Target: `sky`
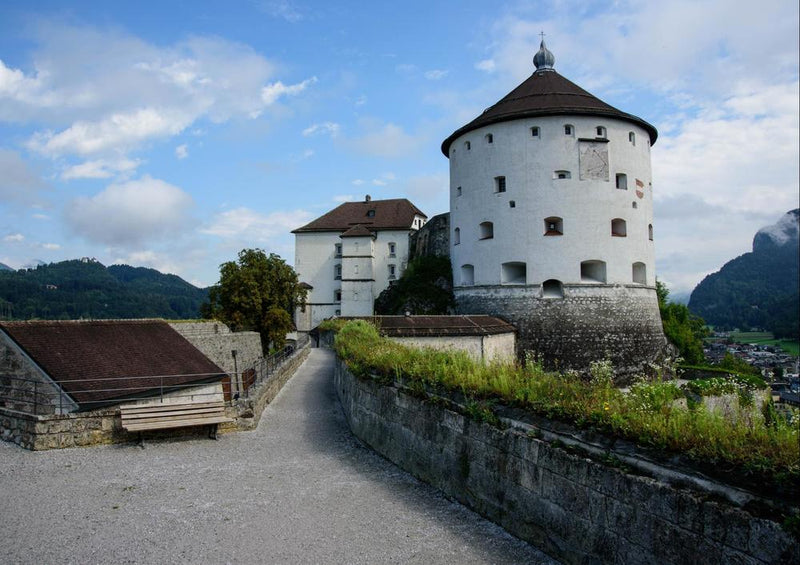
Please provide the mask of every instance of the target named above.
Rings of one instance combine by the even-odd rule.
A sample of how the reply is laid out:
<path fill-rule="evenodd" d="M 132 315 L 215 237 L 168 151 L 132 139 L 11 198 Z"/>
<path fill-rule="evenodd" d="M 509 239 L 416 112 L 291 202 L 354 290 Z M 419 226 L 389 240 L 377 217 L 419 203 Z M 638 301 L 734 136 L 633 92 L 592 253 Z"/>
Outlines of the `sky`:
<path fill-rule="evenodd" d="M 289 232 L 347 200 L 407 197 L 430 216 L 448 209 L 448 162 L 440 150 L 441 141 L 529 77 L 542 30 L 558 72 L 613 106 L 646 119 L 660 131 L 652 152 L 657 276 L 675 293 L 687 293 L 705 276 L 750 249 L 755 232 L 798 206 L 800 143 L 797 2 L 762 0 L 757 6 L 737 0 L 615 1 L 316 2 L 296 0 L 112 2 L 92 1 L 4 0 L 0 5 L 0 261 L 14 268 L 88 256 L 105 264 L 124 263 L 174 273 L 201 287 L 217 282 L 221 263 L 235 259 L 240 249 L 258 247 L 294 262 L 294 237 Z"/>

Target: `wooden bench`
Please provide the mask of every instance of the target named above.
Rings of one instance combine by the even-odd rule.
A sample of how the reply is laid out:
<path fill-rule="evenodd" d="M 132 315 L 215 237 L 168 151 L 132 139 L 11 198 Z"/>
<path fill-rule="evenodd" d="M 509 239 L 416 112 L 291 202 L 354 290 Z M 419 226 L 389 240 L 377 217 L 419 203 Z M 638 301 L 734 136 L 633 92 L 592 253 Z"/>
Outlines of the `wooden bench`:
<path fill-rule="evenodd" d="M 209 426 L 209 437 L 216 440 L 217 428 L 220 423 L 232 422 L 234 420 L 225 416 L 225 405 L 223 401 L 187 404 L 164 404 L 148 406 L 128 406 L 120 408 L 120 415 L 123 429 L 130 432 L 139 432 L 139 442 L 143 447 L 142 431 L 198 426 Z"/>

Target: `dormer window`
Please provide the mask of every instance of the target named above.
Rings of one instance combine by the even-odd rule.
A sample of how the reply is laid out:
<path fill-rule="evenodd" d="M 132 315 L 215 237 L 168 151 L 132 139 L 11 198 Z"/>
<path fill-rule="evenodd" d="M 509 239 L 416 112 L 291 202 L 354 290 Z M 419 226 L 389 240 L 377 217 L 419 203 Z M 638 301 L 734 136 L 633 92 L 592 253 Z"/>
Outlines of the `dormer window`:
<path fill-rule="evenodd" d="M 373 218 L 374 216 L 375 218 L 375 210 L 373 209 L 369 209 L 367 213 L 367 217 Z"/>
<path fill-rule="evenodd" d="M 605 127 L 601 126 L 597 126 L 596 129 L 596 137 L 601 138 L 606 138 L 607 136 L 607 131 Z"/>
<path fill-rule="evenodd" d="M 485 138 L 487 143 L 490 144 L 494 143 L 493 142 L 493 134 L 489 133 L 490 134 L 486 134 Z"/>

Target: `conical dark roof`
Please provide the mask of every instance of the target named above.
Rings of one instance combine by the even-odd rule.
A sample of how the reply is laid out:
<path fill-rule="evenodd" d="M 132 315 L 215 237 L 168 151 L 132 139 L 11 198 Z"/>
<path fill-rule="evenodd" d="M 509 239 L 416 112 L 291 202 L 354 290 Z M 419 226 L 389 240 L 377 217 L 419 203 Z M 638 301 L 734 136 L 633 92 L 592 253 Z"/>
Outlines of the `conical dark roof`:
<path fill-rule="evenodd" d="M 535 72 L 516 88 L 498 102 L 484 111 L 481 115 L 449 136 L 442 144 L 441 148 L 445 156 L 449 156 L 449 147 L 455 139 L 467 132 L 495 123 L 531 117 L 557 115 L 585 115 L 603 117 L 610 117 L 627 121 L 642 127 L 649 133 L 651 144 L 655 143 L 658 134 L 656 128 L 639 117 L 623 112 L 604 102 L 551 69 L 543 69 Z"/>

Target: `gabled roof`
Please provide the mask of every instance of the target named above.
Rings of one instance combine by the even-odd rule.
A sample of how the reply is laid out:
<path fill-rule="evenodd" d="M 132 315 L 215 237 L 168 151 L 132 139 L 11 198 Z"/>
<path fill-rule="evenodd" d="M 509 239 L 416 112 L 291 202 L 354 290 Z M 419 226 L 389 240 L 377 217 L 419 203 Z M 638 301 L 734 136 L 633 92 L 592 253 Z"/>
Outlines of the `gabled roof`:
<path fill-rule="evenodd" d="M 193 383 L 199 383 L 219 380 L 225 373 L 163 320 L 114 320 L 110 321 L 54 321 L 0 322 L 0 328 L 84 410 L 119 400 L 147 395 L 164 385 L 166 392 Z"/>
<path fill-rule="evenodd" d="M 388 199 L 386 200 L 367 200 L 359 202 L 346 202 L 320 217 L 292 232 L 293 233 L 332 231 L 344 232 L 354 226 L 360 224 L 372 231 L 385 230 L 402 230 L 411 228 L 415 216 L 428 217 L 407 199 Z"/>
<path fill-rule="evenodd" d="M 374 237 L 374 233 L 362 224 L 357 225 L 352 227 L 340 235 L 340 238 L 353 237 Z"/>
<path fill-rule="evenodd" d="M 610 117 L 627 121 L 643 127 L 649 133 L 651 144 L 655 143 L 658 134 L 656 128 L 641 118 L 621 111 L 599 99 L 551 69 L 536 71 L 527 79 L 494 105 L 488 108 L 478 117 L 449 136 L 441 145 L 442 153 L 449 157 L 449 147 L 455 139 L 468 132 L 491 124 L 524 118 L 555 115 L 584 115 L 602 117 Z"/>
<path fill-rule="evenodd" d="M 362 319 L 375 324 L 381 334 L 390 337 L 416 337 L 457 336 L 474 336 L 499 334 L 516 332 L 514 326 L 498 318 L 485 315 L 441 315 L 435 316 L 415 315 L 413 316 L 380 316 L 358 317 L 344 317 L 344 319 Z"/>

